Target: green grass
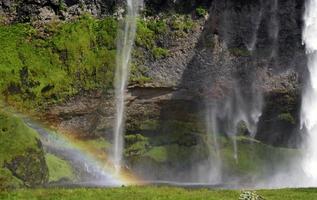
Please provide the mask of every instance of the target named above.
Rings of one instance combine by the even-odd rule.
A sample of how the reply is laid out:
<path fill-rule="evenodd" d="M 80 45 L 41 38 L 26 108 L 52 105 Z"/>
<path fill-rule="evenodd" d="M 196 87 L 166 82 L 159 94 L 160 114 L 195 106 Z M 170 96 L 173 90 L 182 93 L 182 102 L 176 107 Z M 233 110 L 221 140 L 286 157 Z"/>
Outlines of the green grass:
<path fill-rule="evenodd" d="M 0 111 L 0 188 L 16 188 L 27 185 L 37 183 L 41 181 L 45 181 L 45 167 L 40 165 L 41 159 L 43 155 L 43 151 L 39 145 L 39 141 L 38 134 L 32 129 L 26 126 L 21 119 L 3 112 L 4 111 Z M 13 169 L 7 166 L 13 162 L 17 162 L 17 168 Z"/>
<path fill-rule="evenodd" d="M 219 190 L 197 189 L 191 189 L 193 190 L 179 188 L 167 187 L 123 187 L 125 188 L 101 189 L 42 189 L 26 190 L 6 191 L 0 192 L 0 199 L 7 200 L 16 200 L 20 199 L 35 200 L 51 200 L 55 199 L 64 200 L 79 200 L 100 199 L 115 200 L 119 199 L 130 200 L 202 200 L 200 199 L 209 200 L 238 200 L 241 191 L 235 190 Z M 317 189 L 285 189 L 281 190 L 261 190 L 256 192 L 266 200 L 316 200 L 317 194 Z"/>
<path fill-rule="evenodd" d="M 36 149 L 38 148 L 37 144 L 38 134 L 33 130 L 26 126 L 22 120 L 16 117 L 14 117 L 0 111 L 0 166 L 2 166 L 4 161 L 9 161 L 16 156 L 23 155 L 28 149 L 32 148 Z"/>
<path fill-rule="evenodd" d="M 46 161 L 49 171 L 49 181 L 51 182 L 58 181 L 62 179 L 73 180 L 75 179 L 75 176 L 72 168 L 70 164 L 66 161 L 60 158 L 59 158 L 52 154 L 46 154 L 45 159 L 46 157 Z"/>

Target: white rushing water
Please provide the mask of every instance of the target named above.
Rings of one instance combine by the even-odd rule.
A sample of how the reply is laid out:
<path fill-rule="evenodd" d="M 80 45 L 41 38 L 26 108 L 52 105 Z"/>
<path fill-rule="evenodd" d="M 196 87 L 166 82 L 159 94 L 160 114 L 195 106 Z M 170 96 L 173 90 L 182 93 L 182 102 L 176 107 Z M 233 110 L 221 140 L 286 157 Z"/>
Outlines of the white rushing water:
<path fill-rule="evenodd" d="M 306 46 L 306 51 L 308 58 L 308 67 L 310 76 L 305 90 L 303 94 L 302 100 L 301 119 L 301 124 L 303 129 L 304 127 L 307 131 L 307 138 L 305 144 L 305 154 L 303 162 L 303 168 L 306 174 L 316 186 L 317 184 L 317 0 L 306 0 L 306 10 L 304 16 L 305 25 L 303 32 L 303 41 Z"/>
<path fill-rule="evenodd" d="M 115 85 L 116 107 L 116 120 L 114 130 L 113 158 L 113 161 L 117 171 L 120 169 L 121 165 L 123 149 L 124 145 L 123 140 L 125 117 L 124 115 L 125 111 L 125 93 L 129 76 L 129 67 L 131 58 L 131 54 L 134 42 L 136 31 L 136 26 L 138 13 L 140 8 L 143 4 L 143 0 L 127 0 L 127 12 L 126 16 L 124 20 L 124 27 L 119 30 L 119 35 L 117 45 L 117 63 L 115 79 Z"/>
<path fill-rule="evenodd" d="M 271 7 L 270 11 L 271 15 L 270 23 L 268 29 L 269 37 L 271 38 L 272 42 L 272 48 L 270 57 L 273 58 L 278 56 L 278 40 L 280 28 L 278 17 L 278 9 L 279 5 L 278 0 L 273 0 L 272 4 L 271 2 Z"/>

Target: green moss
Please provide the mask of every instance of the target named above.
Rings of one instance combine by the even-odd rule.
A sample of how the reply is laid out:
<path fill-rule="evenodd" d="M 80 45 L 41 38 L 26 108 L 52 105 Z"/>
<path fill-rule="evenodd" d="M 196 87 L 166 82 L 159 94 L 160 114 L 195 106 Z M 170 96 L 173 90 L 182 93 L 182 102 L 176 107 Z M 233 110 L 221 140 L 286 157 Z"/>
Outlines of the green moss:
<path fill-rule="evenodd" d="M 232 141 L 226 140 L 222 144 L 221 153 L 226 170 L 230 171 L 237 175 L 245 175 L 250 174 L 254 175 L 256 174 L 260 175 L 266 171 L 267 163 L 270 163 L 270 170 L 288 164 L 292 158 L 300 155 L 298 150 L 282 148 L 278 148 L 263 144 L 253 139 L 245 137 L 237 137 L 237 144 L 238 150 L 237 155 L 239 159 L 235 160 L 233 146 Z"/>
<path fill-rule="evenodd" d="M 143 158 L 145 158 L 153 160 L 161 164 L 170 164 L 172 163 L 176 165 L 182 164 L 181 165 L 187 166 L 191 165 L 192 159 L 192 155 L 199 160 L 200 159 L 205 159 L 207 155 L 206 149 L 205 149 L 203 145 L 199 145 L 193 146 L 190 147 L 176 144 L 169 144 L 171 145 L 156 146 L 152 147 L 147 153 L 143 155 Z"/>
<path fill-rule="evenodd" d="M 168 157 L 168 151 L 166 147 L 164 146 L 158 146 L 153 148 L 148 152 L 144 155 L 154 160 L 157 162 L 158 162 L 162 163 L 167 161 Z"/>
<path fill-rule="evenodd" d="M 0 166 L 2 166 L 4 161 L 11 161 L 11 159 L 17 156 L 22 155 L 29 149 L 38 149 L 38 136 L 36 132 L 25 125 L 22 120 L 16 117 L 10 116 L 7 114 L 0 111 Z"/>
<path fill-rule="evenodd" d="M 155 32 L 155 34 L 166 34 L 166 33 L 168 30 L 167 21 L 163 19 L 156 19 L 158 20 L 153 20 L 149 21 L 148 25 L 147 25 L 149 29 Z"/>
<path fill-rule="evenodd" d="M 102 150 L 104 150 L 112 146 L 111 145 L 109 142 L 102 138 L 98 138 L 100 139 L 86 140 L 85 139 L 85 144 L 87 144 L 89 146 L 93 146 L 95 148 Z"/>
<path fill-rule="evenodd" d="M 130 157 L 140 156 L 144 154 L 144 153 L 148 151 L 150 145 L 149 144 L 148 138 L 145 137 L 139 134 L 135 134 L 137 135 L 129 135 L 125 136 L 125 151 L 124 153 L 126 157 Z"/>
<path fill-rule="evenodd" d="M 137 34 L 135 40 L 136 45 L 141 46 L 149 50 L 150 50 L 156 46 L 155 41 L 155 32 L 148 27 L 148 23 L 146 21 L 138 20 L 137 25 Z"/>
<path fill-rule="evenodd" d="M 1 185 L 7 185 L 7 187 L 22 185 L 19 183 L 23 182 L 23 185 L 32 186 L 42 184 L 47 182 L 48 176 L 46 164 L 44 158 L 44 154 L 39 141 L 37 133 L 33 130 L 26 126 L 22 120 L 18 118 L 2 112 L 0 111 L 0 178 L 4 183 Z"/>
<path fill-rule="evenodd" d="M 22 181 L 16 177 L 13 176 L 12 172 L 7 169 L 1 168 L 0 169 L 0 190 L 1 192 L 1 188 L 12 189 L 21 188 L 23 185 L 23 181 Z"/>
<path fill-rule="evenodd" d="M 84 16 L 73 22 L 59 23 L 53 22 L 44 26 L 44 32 L 36 29 L 27 24 L 19 24 L 7 26 L 0 26 L 0 46 L 4 49 L 0 53 L 0 92 L 4 94 L 8 100 L 22 107 L 31 107 L 40 106 L 46 103 L 56 103 L 83 90 L 100 89 L 112 88 L 113 77 L 113 73 L 115 66 L 115 43 L 117 28 L 117 21 L 109 17 L 102 20 L 98 20 L 88 16 Z"/>
<path fill-rule="evenodd" d="M 152 81 L 152 79 L 146 75 L 147 73 L 147 68 L 141 65 L 132 64 L 130 68 L 131 73 L 130 78 L 130 84 L 135 85 L 133 84 L 141 85 L 141 86 Z"/>
<path fill-rule="evenodd" d="M 144 120 L 146 121 L 142 121 L 142 123 L 141 123 L 139 128 L 141 129 L 139 130 L 154 130 L 158 129 L 160 124 L 159 125 L 160 121 L 158 120 Z"/>
<path fill-rule="evenodd" d="M 296 124 L 294 117 L 289 113 L 283 113 L 278 115 L 278 120 L 280 120 L 280 121 L 288 123 L 294 125 Z"/>
<path fill-rule="evenodd" d="M 197 142 L 199 140 L 200 134 L 202 130 L 199 126 L 198 124 L 190 122 L 185 122 L 177 120 L 170 120 L 166 121 L 162 121 L 159 127 L 159 131 L 163 134 L 156 135 L 155 137 L 151 138 L 151 144 L 155 145 L 170 144 L 176 143 L 177 144 L 187 146 L 194 146 Z M 150 125 L 151 121 L 145 121 L 147 122 L 143 125 Z M 156 121 L 152 121 L 153 125 L 155 125 Z"/>
<path fill-rule="evenodd" d="M 73 170 L 71 166 L 68 162 L 64 160 L 59 158 L 52 154 L 46 154 L 45 157 L 46 161 L 49 171 L 49 181 L 52 182 L 58 181 L 63 179 L 63 180 L 67 179 L 68 180 L 74 180 L 75 178 L 75 174 L 74 176 Z"/>
<path fill-rule="evenodd" d="M 156 48 L 153 48 L 153 54 L 154 58 L 159 59 L 167 57 L 169 53 L 170 52 L 166 49 L 158 47 L 154 47 Z"/>
<path fill-rule="evenodd" d="M 61 22 L 53 21 L 37 29 L 28 24 L 0 25 L 0 45 L 2 49 L 0 53 L 0 93 L 5 94 L 1 96 L 14 105 L 21 108 L 43 108 L 48 104 L 52 104 L 62 102 L 82 91 L 94 90 L 98 89 L 104 91 L 113 88 L 114 71 L 116 63 L 116 41 L 118 25 L 118 21 L 110 16 L 103 19 L 96 19 L 88 15 L 84 15 L 75 21 Z M 160 58 L 167 55 L 167 50 L 158 47 L 156 42 L 158 35 L 163 33 L 167 27 L 162 21 L 157 20 L 151 21 L 139 20 L 136 40 L 136 44 L 148 50 L 151 54 L 153 58 Z M 146 74 L 146 68 L 138 59 L 133 65 L 131 79 L 131 84 L 138 84 L 142 85 L 151 81 Z M 140 56 L 145 56 L 143 51 Z"/>
<path fill-rule="evenodd" d="M 251 55 L 250 51 L 246 50 L 248 49 L 234 48 L 230 48 L 229 51 L 232 55 L 237 56 L 241 56 L 246 57 Z"/>
<path fill-rule="evenodd" d="M 180 31 L 188 33 L 189 31 L 193 29 L 194 25 L 194 23 L 190 16 L 184 15 L 175 15 L 172 17 L 172 21 L 171 19 L 170 24 L 173 30 Z"/>
<path fill-rule="evenodd" d="M 201 7 L 197 7 L 195 11 L 196 11 L 196 15 L 199 17 L 203 17 L 207 15 L 208 12 L 206 8 Z"/>
<path fill-rule="evenodd" d="M 158 37 L 165 32 L 167 28 L 165 24 L 165 26 L 156 25 L 155 21 L 148 21 L 138 20 L 137 27 L 137 33 L 135 41 L 136 45 L 144 48 L 150 51 L 151 55 L 156 59 L 163 58 L 161 57 L 167 56 L 168 52 L 167 50 L 162 48 L 158 47 L 157 42 Z"/>

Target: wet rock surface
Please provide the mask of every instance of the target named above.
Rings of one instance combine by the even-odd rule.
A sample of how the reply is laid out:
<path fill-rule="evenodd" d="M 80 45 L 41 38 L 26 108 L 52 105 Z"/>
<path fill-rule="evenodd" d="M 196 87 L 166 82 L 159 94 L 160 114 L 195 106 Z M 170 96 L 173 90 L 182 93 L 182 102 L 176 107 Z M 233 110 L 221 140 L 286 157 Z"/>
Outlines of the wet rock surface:
<path fill-rule="evenodd" d="M 259 94 L 264 101 L 256 138 L 262 142 L 277 146 L 295 146 L 300 142 L 299 130 L 299 115 L 300 97 L 303 80 L 306 76 L 306 57 L 301 37 L 302 17 L 305 1 L 296 0 L 242 1 L 231 0 L 195 1 L 190 0 L 184 1 L 156 0 L 154 1 L 145 1 L 144 19 L 164 18 L 165 13 L 173 15 L 187 14 L 194 20 L 192 28 L 179 34 L 172 34 L 178 31 L 171 28 L 158 39 L 159 46 L 168 50 L 168 54 L 162 58 L 155 58 L 147 53 L 148 49 L 136 46 L 137 50 L 145 52 L 140 64 L 146 67 L 145 75 L 151 79 L 150 83 L 141 85 L 131 85 L 127 92 L 126 142 L 131 144 L 127 146 L 126 157 L 129 164 L 142 172 L 155 168 L 157 173 L 153 177 L 169 177 L 170 173 L 164 174 L 162 169 L 173 168 L 175 174 L 196 169 L 200 163 L 206 161 L 206 127 L 205 120 L 206 108 L 210 105 L 220 105 L 224 107 L 225 103 L 233 99 L 237 99 L 236 90 L 242 98 L 247 108 L 258 99 L 253 97 L 254 93 Z M 74 133 L 84 138 L 96 138 L 106 136 L 111 142 L 115 111 L 114 93 L 105 94 L 101 92 L 93 93 L 81 93 L 65 103 L 48 107 L 44 115 L 48 120 L 53 122 L 59 129 Z M 125 11 L 120 9 L 124 2 L 111 0 L 101 1 L 83 1 L 69 0 L 63 1 L 47 0 L 11 1 L 1 0 L 0 12 L 7 17 L 7 22 L 49 21 L 53 19 L 68 20 L 87 12 L 97 17 L 112 15 L 120 16 Z M 204 8 L 209 12 L 202 18 L 198 18 L 196 10 L 199 6 Z M 226 128 L 222 127 L 220 135 L 227 137 Z M 174 17 L 167 14 L 168 18 Z M 186 179 L 190 180 L 190 174 Z M 197 162 L 195 166 L 190 165 Z"/>

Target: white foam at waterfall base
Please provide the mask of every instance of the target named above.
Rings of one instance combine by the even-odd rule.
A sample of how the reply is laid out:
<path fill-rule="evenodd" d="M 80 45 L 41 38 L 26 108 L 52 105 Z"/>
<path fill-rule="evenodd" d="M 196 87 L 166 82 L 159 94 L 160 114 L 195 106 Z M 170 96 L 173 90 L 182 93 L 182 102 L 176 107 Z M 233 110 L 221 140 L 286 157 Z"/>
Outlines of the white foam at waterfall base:
<path fill-rule="evenodd" d="M 302 101 L 301 116 L 301 121 L 302 129 L 306 129 L 307 133 L 307 137 L 304 144 L 304 148 L 305 154 L 303 159 L 302 166 L 304 171 L 308 177 L 310 186 L 317 186 L 317 11 L 317 0 L 306 0 L 306 8 L 305 12 L 304 17 L 305 24 L 303 32 L 303 41 L 305 45 L 308 58 L 308 67 L 310 75 L 309 80 L 303 93 Z"/>
<path fill-rule="evenodd" d="M 120 170 L 121 166 L 123 150 L 124 143 L 123 142 L 124 127 L 125 119 L 124 121 L 125 107 L 125 91 L 127 86 L 127 82 L 129 77 L 129 68 L 132 50 L 136 32 L 136 23 L 139 10 L 140 6 L 142 6 L 143 2 L 142 0 L 127 0 L 127 14 L 124 20 L 124 25 L 122 29 L 119 29 L 119 34 L 117 46 L 117 64 L 115 77 L 116 115 L 116 120 L 114 130 L 114 139 L 112 152 L 113 154 L 113 162 L 115 165 L 117 172 Z"/>

